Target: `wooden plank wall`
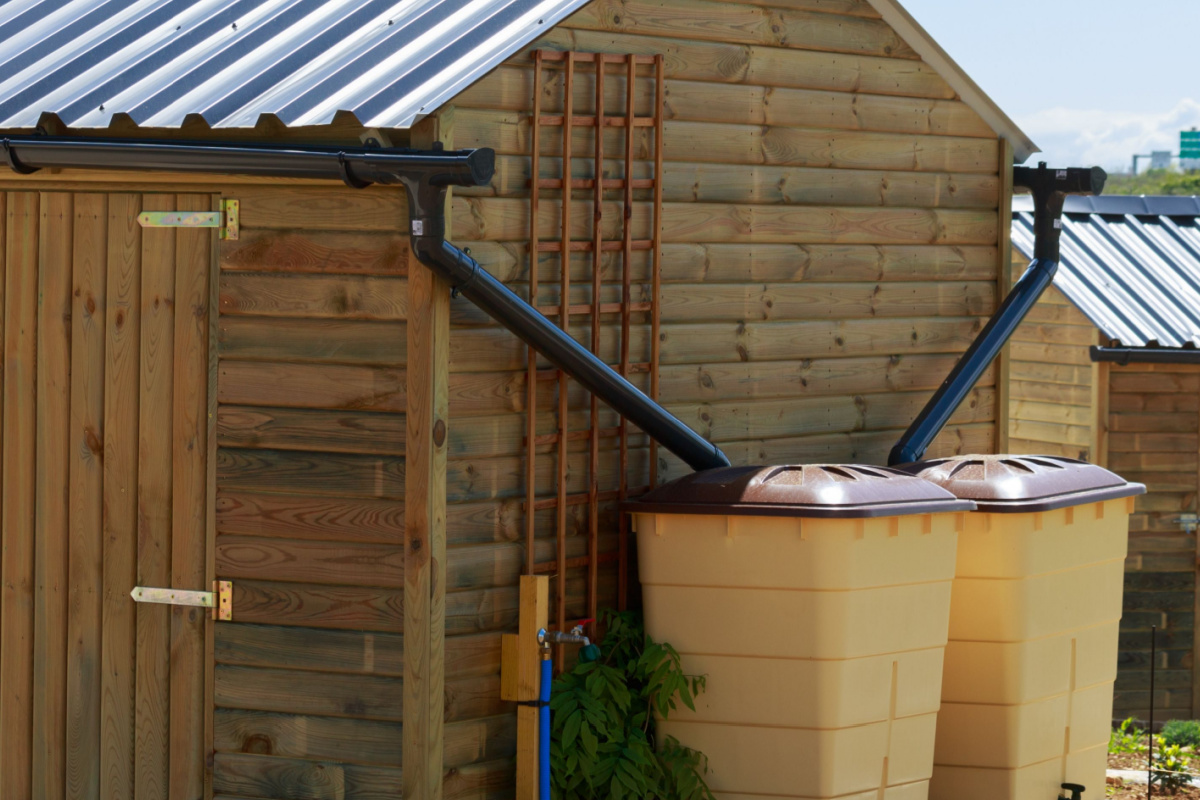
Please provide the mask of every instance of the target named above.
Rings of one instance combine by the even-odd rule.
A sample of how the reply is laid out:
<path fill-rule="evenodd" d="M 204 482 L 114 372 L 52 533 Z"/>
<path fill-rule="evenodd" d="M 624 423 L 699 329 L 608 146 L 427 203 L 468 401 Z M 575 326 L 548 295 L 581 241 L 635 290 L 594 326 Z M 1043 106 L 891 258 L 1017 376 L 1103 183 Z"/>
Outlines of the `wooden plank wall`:
<path fill-rule="evenodd" d="M 802 461 L 884 461 L 892 443 L 944 378 L 994 307 L 999 263 L 999 144 L 994 132 L 883 23 L 865 1 L 780 0 L 776 6 L 681 0 L 662 2 L 596 0 L 538 41 L 538 48 L 666 55 L 661 398 L 669 409 L 724 448 L 735 463 Z M 525 51 L 456 98 L 455 145 L 496 147 L 499 169 L 490 186 L 455 193 L 454 237 L 517 291 L 525 291 L 532 70 Z M 499 477 L 492 490 L 516 501 L 520 390 L 517 378 L 525 349 L 482 319 L 459 320 L 451 362 L 460 379 L 471 373 L 490 394 L 493 441 L 471 445 L 505 458 L 471 475 L 477 488 Z M 995 380 L 988 374 L 931 452 L 989 452 L 995 437 Z M 574 239 L 587 239 L 592 218 L 590 201 L 576 199 Z M 644 177 L 652 167 L 653 141 L 639 138 L 635 176 Z M 586 259 L 580 258 L 571 301 L 587 303 Z M 635 236 L 646 236 L 649 199 L 642 193 L 634 213 Z M 571 147 L 578 157 L 592 152 L 592 132 L 579 128 Z M 682 474 L 686 468 L 664 452 L 659 473 L 665 480 Z M 555 238 L 558 208 L 545 202 L 543 237 Z M 647 355 L 646 326 L 637 326 L 631 339 L 635 359 Z M 568 467 L 573 492 L 583 488 L 583 452 Z M 608 127 L 604 152 L 620 153 L 623 131 Z M 550 83 L 543 98 L 543 112 L 552 113 L 562 88 Z M 632 450 L 635 474 L 645 475 L 645 441 Z M 589 75 L 576 81 L 577 104 L 595 91 Z M 636 92 L 643 112 L 652 93 L 648 76 Z M 609 75 L 614 115 L 624 80 Z M 577 179 L 592 177 L 586 157 L 574 159 Z M 646 280 L 648 257 L 635 264 L 635 279 Z M 605 174 L 621 175 L 621 162 L 605 160 Z M 546 170 L 560 168 L 548 148 Z M 602 218 L 620 219 L 616 203 Z M 582 392 L 570 405 L 583 411 Z"/>
<path fill-rule="evenodd" d="M 1099 331 L 1057 288 L 1050 286 L 1012 337 L 1010 348 L 1009 450 L 1014 453 L 1058 455 L 1092 461 L 1097 457 L 1097 394 L 1093 390 L 1099 378 L 1099 367 L 1090 361 L 1088 347 L 1099 340 Z M 1013 275 L 1018 278 L 1029 263 L 1014 250 Z"/>
<path fill-rule="evenodd" d="M 1109 371 L 1109 402 L 1108 467 L 1129 480 L 1145 483 L 1149 493 L 1139 498 L 1131 520 L 1129 555 L 1126 566 L 1124 615 L 1121 627 L 1121 647 L 1114 717 L 1136 716 L 1146 720 L 1149 703 L 1150 626 L 1158 625 L 1158 663 L 1155 699 L 1156 719 L 1193 718 L 1199 710 L 1193 690 L 1196 673 L 1195 647 L 1197 543 L 1195 533 L 1186 533 L 1177 520 L 1181 513 L 1197 512 L 1200 411 L 1200 366 L 1133 364 L 1124 367 L 1113 364 Z"/>
<path fill-rule="evenodd" d="M 217 627 L 216 654 L 215 788 L 218 794 L 245 798 L 354 798 L 398 796 L 401 790 L 403 677 L 404 475 L 409 247 L 402 191 L 263 187 L 230 189 L 241 202 L 243 228 L 240 241 L 223 243 L 221 254 L 218 390 L 217 573 L 235 582 L 235 622 Z M 521 547 L 499 536 L 502 518 L 481 467 L 450 468 L 448 495 L 470 502 L 450 510 L 446 614 L 445 797 L 474 797 L 511 789 L 516 717 L 499 699 L 499 631 L 515 626 Z M 504 384 L 467 379 L 451 383 L 449 440 L 452 448 L 493 435 L 490 425 L 472 423 L 473 410 L 508 404 Z M 484 353 L 488 347 L 467 335 L 452 338 L 451 347 Z M 493 344 L 509 335 L 488 330 Z M 471 315 L 458 300 L 456 313 Z"/>
<path fill-rule="evenodd" d="M 136 584 L 206 589 L 207 427 L 204 405 L 208 365 L 208 290 L 212 232 L 141 231 L 135 220 L 140 209 L 209 208 L 210 195 L 157 195 L 12 191 L 0 195 L 0 257 L 3 263 L 4 329 L 2 549 L 3 588 L 0 602 L 0 797 L 196 798 L 204 795 L 203 710 L 205 614 L 198 609 L 135 604 L 129 593 Z"/>

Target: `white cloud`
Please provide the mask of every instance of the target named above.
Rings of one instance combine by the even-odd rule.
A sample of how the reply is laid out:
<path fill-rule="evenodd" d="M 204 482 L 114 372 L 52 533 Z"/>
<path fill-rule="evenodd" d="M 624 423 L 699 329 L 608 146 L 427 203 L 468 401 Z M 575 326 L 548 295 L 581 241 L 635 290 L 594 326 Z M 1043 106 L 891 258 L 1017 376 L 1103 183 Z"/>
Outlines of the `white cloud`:
<path fill-rule="evenodd" d="M 1154 114 L 1072 109 L 1058 107 L 1027 115 L 1016 120 L 1018 124 L 1044 151 L 1030 159 L 1031 164 L 1043 159 L 1053 167 L 1099 165 L 1111 171 L 1128 172 L 1134 153 L 1147 154 L 1154 150 L 1168 150 L 1178 154 L 1180 131 L 1200 127 L 1200 102 L 1185 98 L 1167 113 Z M 1144 159 L 1139 168 L 1149 165 Z"/>

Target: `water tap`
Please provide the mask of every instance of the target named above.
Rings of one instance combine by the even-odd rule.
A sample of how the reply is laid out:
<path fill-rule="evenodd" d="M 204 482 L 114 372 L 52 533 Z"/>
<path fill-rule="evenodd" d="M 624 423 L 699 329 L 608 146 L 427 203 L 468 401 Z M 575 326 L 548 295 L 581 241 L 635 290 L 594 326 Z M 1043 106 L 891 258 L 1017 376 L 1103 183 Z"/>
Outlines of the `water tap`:
<path fill-rule="evenodd" d="M 583 624 L 577 624 L 567 633 L 542 629 L 538 633 L 538 643 L 543 647 L 547 647 L 552 644 L 578 644 L 586 647 L 590 644 L 590 640 L 583 632 Z"/>

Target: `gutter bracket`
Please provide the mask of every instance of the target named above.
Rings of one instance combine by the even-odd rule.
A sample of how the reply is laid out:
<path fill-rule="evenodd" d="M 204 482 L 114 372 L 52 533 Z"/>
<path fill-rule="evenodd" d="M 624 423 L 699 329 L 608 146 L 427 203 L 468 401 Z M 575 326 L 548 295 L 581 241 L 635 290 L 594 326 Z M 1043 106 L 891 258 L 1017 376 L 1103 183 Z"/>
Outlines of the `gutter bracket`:
<path fill-rule="evenodd" d="M 371 182 L 360 179 L 354 176 L 350 168 L 346 158 L 346 153 L 343 151 L 338 153 L 338 165 L 342 180 L 349 188 L 362 189 L 371 185 Z"/>

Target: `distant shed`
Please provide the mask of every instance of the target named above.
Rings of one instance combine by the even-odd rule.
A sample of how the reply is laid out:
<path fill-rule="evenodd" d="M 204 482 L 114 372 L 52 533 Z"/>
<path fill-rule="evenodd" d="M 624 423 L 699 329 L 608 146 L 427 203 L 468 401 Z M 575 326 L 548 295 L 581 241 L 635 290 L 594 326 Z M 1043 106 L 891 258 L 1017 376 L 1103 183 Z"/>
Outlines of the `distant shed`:
<path fill-rule="evenodd" d="M 1113 714 L 1146 718 L 1149 707 L 1150 627 L 1158 626 L 1159 669 L 1156 678 L 1156 718 L 1200 717 L 1200 597 L 1196 579 L 1200 556 L 1195 532 L 1200 476 L 1200 199 L 1191 197 L 1104 197 L 1067 199 L 1061 266 L 1055 282 L 1014 338 L 1011 348 L 1010 450 L 1053 453 L 1094 461 L 1148 487 L 1132 518 L 1120 660 Z M 1013 269 L 1023 269 L 1032 250 L 1032 207 L 1027 197 L 1014 198 Z"/>
<path fill-rule="evenodd" d="M 411 257 L 405 194 L 396 188 L 226 176 L 68 170 L 0 174 L 4 303 L 2 603 L 0 610 L 0 782 L 12 797 L 255 798 L 501 797 L 513 795 L 516 708 L 499 700 L 500 633 L 517 625 L 519 574 L 553 573 L 556 624 L 623 602 L 635 588 L 614 501 L 684 469 L 540 361 Z M 30 3 L 0 24 L 0 133 L 269 142 L 496 149 L 499 167 L 490 186 L 452 192 L 449 238 L 599 352 L 739 462 L 856 461 L 879 462 L 992 312 L 1007 263 L 1011 166 L 1037 149 L 893 0 L 431 2 L 228 0 L 204 4 L 86 0 L 64 12 Z M 930 454 L 993 451 L 1007 410 L 993 369 L 959 410 Z M 133 603 L 134 585 L 203 591 L 216 579 L 233 581 L 233 621 L 213 623 L 195 609 Z M 223 228 L 141 227 L 142 212 L 217 211 Z M 241 214 L 237 239 L 229 235 L 234 199 Z"/>

